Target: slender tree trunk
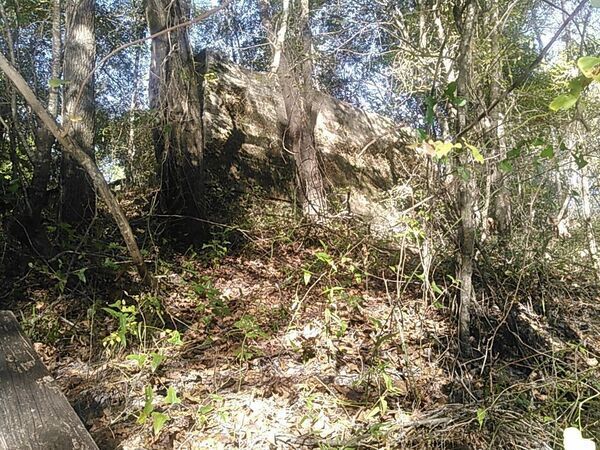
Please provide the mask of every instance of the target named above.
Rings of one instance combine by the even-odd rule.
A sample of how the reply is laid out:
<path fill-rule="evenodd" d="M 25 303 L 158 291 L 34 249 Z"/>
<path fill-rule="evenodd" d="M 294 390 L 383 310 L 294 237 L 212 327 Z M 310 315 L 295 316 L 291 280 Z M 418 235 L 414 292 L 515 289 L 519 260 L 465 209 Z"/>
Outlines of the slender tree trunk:
<path fill-rule="evenodd" d="M 460 219 L 458 234 L 459 240 L 459 255 L 458 278 L 460 285 L 460 301 L 458 323 L 459 339 L 461 353 L 465 356 L 471 356 L 470 330 L 473 295 L 472 279 L 476 224 L 474 215 L 476 184 L 476 177 L 472 170 L 472 158 L 469 153 L 463 152 L 460 157 L 458 163 L 469 177 L 458 177 L 458 204 Z M 458 70 L 457 87 L 457 95 L 468 99 L 471 96 L 469 90 L 471 82 L 472 58 L 471 46 L 473 37 L 476 6 L 474 2 L 468 0 L 464 11 L 458 19 L 457 24 L 461 37 L 457 66 Z M 468 106 L 458 109 L 457 118 L 457 134 L 467 125 Z"/>
<path fill-rule="evenodd" d="M 280 19 L 280 24 L 276 31 L 271 12 L 271 4 L 269 0 L 258 0 L 261 21 L 266 31 L 268 40 L 272 50 L 272 55 L 270 67 L 270 71 L 273 73 L 277 73 L 280 65 L 282 52 L 285 38 L 286 37 L 290 10 L 290 0 L 282 0 L 282 13 Z"/>
<path fill-rule="evenodd" d="M 134 85 L 131 97 L 128 120 L 129 122 L 129 126 L 127 146 L 127 160 L 125 166 L 125 171 L 126 181 L 129 186 L 135 187 L 139 186 L 138 165 L 138 148 L 136 142 L 136 137 L 135 133 L 136 129 L 135 118 L 135 113 L 138 107 L 139 97 L 139 90 L 137 85 Z M 140 79 L 140 63 L 142 47 L 136 48 L 136 51 L 133 72 L 135 79 Z"/>
<path fill-rule="evenodd" d="M 47 206 L 48 201 L 47 192 L 52 162 L 51 152 L 55 139 L 51 132 L 39 121 L 35 130 L 36 151 L 33 155 L 33 173 L 30 191 L 32 221 L 37 227 L 41 222 L 41 213 Z M 61 0 L 53 0 L 52 7 L 52 54 L 50 80 L 59 80 L 61 73 Z M 48 112 L 55 119 L 58 114 L 58 107 L 59 87 L 54 83 L 50 83 L 48 97 Z"/>
<path fill-rule="evenodd" d="M 199 80 L 194 65 L 187 28 L 180 28 L 153 39 L 149 83 L 149 99 L 151 108 L 156 111 L 158 125 L 153 131 L 161 188 L 159 205 L 164 212 L 182 214 L 194 217 L 203 217 L 203 210 L 201 199 L 203 188 L 203 130 L 201 117 L 201 102 L 199 92 Z M 149 30 L 152 35 L 189 19 L 190 12 L 190 0 L 148 0 L 146 10 Z"/>
<path fill-rule="evenodd" d="M 511 219 L 511 209 L 509 192 L 505 184 L 505 180 L 499 168 L 499 163 L 506 158 L 507 150 L 504 122 L 504 117 L 502 103 L 490 113 L 490 123 L 491 131 L 490 142 L 493 149 L 495 158 L 491 161 L 489 174 L 490 178 L 490 215 L 493 220 L 495 228 L 500 235 L 505 235 L 509 230 Z M 490 94 L 490 103 L 499 98 L 503 90 L 501 82 L 503 74 L 502 67 L 501 49 L 502 27 L 500 23 L 500 9 L 498 0 L 492 0 L 491 11 L 488 28 L 494 31 L 490 34 L 491 42 L 491 54 L 498 58 L 493 67 Z"/>
<path fill-rule="evenodd" d="M 64 78 L 66 82 L 64 101 L 64 123 L 70 137 L 93 159 L 95 154 L 94 147 L 95 122 L 94 85 L 93 79 L 85 85 L 82 95 L 78 102 L 78 93 L 87 75 L 93 70 L 95 63 L 95 0 L 66 0 L 66 34 L 64 58 Z M 60 213 L 61 220 L 73 224 L 88 220 L 93 214 L 95 209 L 95 195 L 92 185 L 85 172 L 70 155 L 63 153 L 61 172 L 61 190 Z"/>
<path fill-rule="evenodd" d="M 312 81 L 313 68 L 311 59 L 312 47 L 312 37 L 309 25 L 309 9 L 308 0 L 294 0 L 288 5 L 292 8 L 289 12 L 284 9 L 283 14 L 289 23 L 282 22 L 281 27 L 287 27 L 277 72 L 282 91 L 288 123 L 287 140 L 293 154 L 297 171 L 297 187 L 304 214 L 313 219 L 317 219 L 327 211 L 326 194 L 314 137 L 314 129 L 318 112 L 314 107 L 314 91 Z"/>

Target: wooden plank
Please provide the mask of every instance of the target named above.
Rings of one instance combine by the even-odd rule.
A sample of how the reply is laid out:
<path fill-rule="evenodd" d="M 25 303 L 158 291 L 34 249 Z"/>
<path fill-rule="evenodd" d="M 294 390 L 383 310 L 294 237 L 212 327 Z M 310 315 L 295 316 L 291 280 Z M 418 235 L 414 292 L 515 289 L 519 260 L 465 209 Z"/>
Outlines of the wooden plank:
<path fill-rule="evenodd" d="M 65 450 L 74 449 L 85 450 L 98 448 L 64 395 L 60 390 L 48 371 L 39 358 L 28 339 L 23 333 L 13 313 L 9 311 L 0 311 L 0 449 L 15 450 L 27 449 L 36 450 L 48 449 Z"/>

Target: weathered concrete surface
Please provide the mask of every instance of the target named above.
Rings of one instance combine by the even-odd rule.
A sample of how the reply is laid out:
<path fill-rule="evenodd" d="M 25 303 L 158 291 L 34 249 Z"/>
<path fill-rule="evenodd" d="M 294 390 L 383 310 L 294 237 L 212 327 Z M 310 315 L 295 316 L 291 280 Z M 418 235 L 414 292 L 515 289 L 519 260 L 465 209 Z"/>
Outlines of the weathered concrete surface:
<path fill-rule="evenodd" d="M 206 164 L 213 182 L 222 186 L 225 182 L 235 189 L 246 191 L 258 186 L 271 197 L 293 199 L 294 160 L 283 144 L 286 126 L 286 114 L 276 75 L 249 71 L 209 52 L 199 56 L 199 70 L 203 75 L 203 115 L 206 151 Z M 410 130 L 398 127 L 389 120 L 378 115 L 366 112 L 325 95 L 317 94 L 318 112 L 315 131 L 317 145 L 320 150 L 331 202 L 341 212 L 360 216 L 378 228 L 392 228 L 398 220 L 397 210 L 409 205 L 398 205 L 407 194 L 407 189 L 402 189 L 402 183 L 412 177 L 415 158 L 414 152 L 405 148 L 405 144 L 410 138 Z"/>

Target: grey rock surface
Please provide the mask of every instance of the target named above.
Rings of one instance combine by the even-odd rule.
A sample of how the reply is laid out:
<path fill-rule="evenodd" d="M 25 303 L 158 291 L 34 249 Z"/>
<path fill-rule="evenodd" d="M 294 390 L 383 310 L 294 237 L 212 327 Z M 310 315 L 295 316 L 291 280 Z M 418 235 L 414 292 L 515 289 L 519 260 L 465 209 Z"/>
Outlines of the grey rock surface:
<path fill-rule="evenodd" d="M 198 69 L 203 78 L 203 113 L 206 153 L 206 164 L 210 175 L 209 184 L 225 185 L 243 192 L 258 188 L 270 197 L 290 200 L 294 198 L 294 171 L 293 158 L 285 146 L 286 117 L 281 91 L 275 74 L 255 72 L 243 68 L 214 53 L 204 51 L 198 58 Z M 329 192 L 329 200 L 337 213 L 358 216 L 370 223 L 375 231 L 387 232 L 397 224 L 401 210 L 408 206 L 412 192 L 406 183 L 414 173 L 415 153 L 404 146 L 415 138 L 413 130 L 395 124 L 387 118 L 360 109 L 321 93 L 316 93 L 316 105 L 317 113 L 315 135 Z"/>

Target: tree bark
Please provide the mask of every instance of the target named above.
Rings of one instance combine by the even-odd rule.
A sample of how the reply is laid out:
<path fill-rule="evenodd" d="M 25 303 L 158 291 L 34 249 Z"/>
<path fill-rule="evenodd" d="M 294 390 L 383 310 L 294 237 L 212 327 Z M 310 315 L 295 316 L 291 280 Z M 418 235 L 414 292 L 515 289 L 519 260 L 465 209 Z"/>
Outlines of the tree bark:
<path fill-rule="evenodd" d="M 458 176 L 458 204 L 460 219 L 458 232 L 459 244 L 459 257 L 458 278 L 460 285 L 460 300 L 458 324 L 460 351 L 463 356 L 470 356 L 472 352 L 470 337 L 471 312 L 473 297 L 473 291 L 472 280 L 476 224 L 474 214 L 476 183 L 475 173 L 469 169 L 473 167 L 472 158 L 468 152 L 463 152 L 459 158 L 458 163 L 468 177 Z M 472 66 L 472 52 L 471 47 L 473 36 L 476 4 L 468 0 L 465 10 L 457 24 L 461 38 L 457 63 L 458 72 L 457 85 L 457 96 L 469 99 L 470 95 L 471 74 Z M 457 133 L 465 127 L 467 123 L 468 105 L 458 109 L 456 125 Z"/>
<path fill-rule="evenodd" d="M 171 214 L 181 214 L 193 217 L 203 217 L 203 208 L 201 200 L 203 189 L 203 133 L 199 81 L 194 65 L 187 28 L 180 28 L 156 37 L 152 40 L 151 60 L 149 80 L 149 95 L 150 107 L 157 112 L 157 125 L 153 131 L 156 157 L 159 167 L 159 176 L 161 187 L 159 204 L 162 211 Z M 190 13 L 190 5 L 188 0 L 148 0 L 146 9 L 148 25 L 151 35 L 188 20 Z"/>
<path fill-rule="evenodd" d="M 41 213 L 47 206 L 48 201 L 47 192 L 52 162 L 51 151 L 55 141 L 54 135 L 39 121 L 35 130 L 35 137 L 36 151 L 32 154 L 33 166 L 33 174 L 30 188 L 31 218 L 36 228 L 41 224 Z M 53 0 L 52 7 L 52 52 L 50 80 L 59 80 L 61 73 L 61 0 Z M 47 110 L 52 117 L 56 118 L 58 114 L 58 107 L 59 87 L 52 84 L 49 87 Z"/>
<path fill-rule="evenodd" d="M 507 147 L 504 123 L 503 105 L 499 104 L 497 108 L 490 112 L 490 125 L 491 131 L 490 142 L 496 157 L 491 161 L 490 174 L 491 208 L 490 215 L 493 220 L 494 226 L 499 235 L 505 235 L 509 230 L 511 219 L 511 208 L 509 192 L 505 184 L 505 180 L 499 168 L 499 163 L 505 159 L 507 154 Z M 501 51 L 502 26 L 500 22 L 499 0 L 492 0 L 489 28 L 494 30 L 491 34 L 491 54 L 497 56 Z M 490 102 L 494 101 L 502 95 L 502 86 L 501 82 L 503 74 L 502 67 L 502 58 L 498 57 L 493 69 L 490 91 Z"/>
<path fill-rule="evenodd" d="M 131 96 L 128 121 L 129 125 L 127 145 L 127 160 L 125 166 L 126 184 L 131 187 L 138 187 L 141 185 L 140 181 L 138 157 L 138 147 L 136 141 L 136 128 L 135 113 L 139 106 L 139 86 L 135 84 Z M 141 59 L 143 47 L 139 46 L 135 51 L 135 58 L 133 70 L 133 76 L 137 79 L 141 79 Z M 145 32 L 145 26 L 143 25 L 138 34 L 142 36 Z"/>
<path fill-rule="evenodd" d="M 277 65 L 275 59 L 279 55 L 277 73 L 283 96 L 288 123 L 286 137 L 294 157 L 297 173 L 297 187 L 304 214 L 311 219 L 318 219 L 327 211 L 327 203 L 323 178 L 320 167 L 314 136 L 314 129 L 318 112 L 314 104 L 314 91 L 312 81 L 313 68 L 311 59 L 312 47 L 312 37 L 309 24 L 309 9 L 308 0 L 292 0 L 291 4 L 286 0 L 284 4 L 283 18 L 288 19 L 279 25 L 284 28 L 284 36 L 279 29 L 277 43 L 283 38 L 281 53 L 275 46 L 273 66 Z M 285 7 L 292 7 L 288 12 Z"/>
<path fill-rule="evenodd" d="M 79 163 L 92 181 L 101 198 L 105 201 L 122 235 L 134 264 L 143 280 L 152 280 L 144 261 L 131 228 L 124 213 L 117 202 L 104 178 L 92 157 L 86 153 L 64 128 L 60 128 L 52 116 L 48 112 L 27 84 L 23 78 L 0 52 L 0 69 L 7 77 L 21 94 L 32 109 L 61 145 L 63 149 L 71 158 Z"/>
<path fill-rule="evenodd" d="M 94 101 L 94 84 L 93 79 L 85 83 L 87 75 L 93 71 L 95 63 L 95 0 L 66 0 L 66 34 L 64 58 L 64 68 L 65 90 L 63 115 L 65 126 L 69 136 L 90 158 L 94 159 L 95 108 Z M 95 195 L 91 184 L 85 173 L 69 153 L 63 153 L 61 172 L 61 190 L 60 213 L 61 220 L 75 225 L 89 219 L 93 215 L 95 208 Z M 84 83 L 83 92 L 78 102 L 78 91 Z"/>

